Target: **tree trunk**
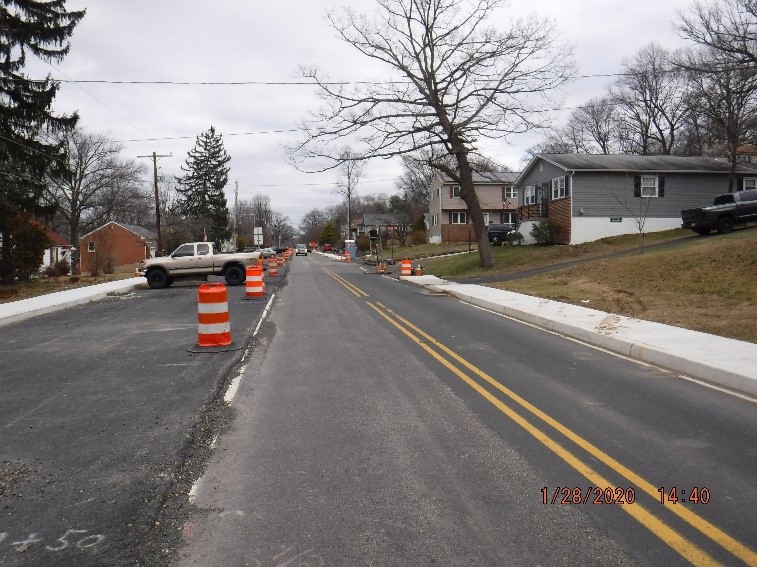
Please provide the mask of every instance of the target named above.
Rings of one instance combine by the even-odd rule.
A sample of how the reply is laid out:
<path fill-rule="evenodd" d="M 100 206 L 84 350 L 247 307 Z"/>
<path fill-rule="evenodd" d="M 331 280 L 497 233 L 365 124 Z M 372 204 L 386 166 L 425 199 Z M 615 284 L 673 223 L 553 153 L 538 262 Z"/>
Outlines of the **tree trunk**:
<path fill-rule="evenodd" d="M 462 199 L 466 204 L 468 212 L 468 216 L 472 223 L 479 251 L 480 263 L 482 267 L 489 268 L 494 266 L 494 259 L 492 249 L 488 239 L 487 229 L 484 225 L 483 214 L 479 200 L 474 188 L 472 169 L 465 153 L 461 152 L 457 154 L 458 168 L 461 189 L 460 194 Z"/>

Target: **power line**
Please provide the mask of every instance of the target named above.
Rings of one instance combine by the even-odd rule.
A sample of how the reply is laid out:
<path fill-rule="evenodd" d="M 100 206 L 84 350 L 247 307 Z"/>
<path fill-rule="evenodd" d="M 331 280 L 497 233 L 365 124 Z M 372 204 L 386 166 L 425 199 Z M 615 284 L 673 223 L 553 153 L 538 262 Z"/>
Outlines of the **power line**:
<path fill-rule="evenodd" d="M 59 69 L 52 67 L 68 78 L 63 79 L 53 78 L 56 82 L 67 84 L 98 84 L 115 85 L 200 86 L 314 86 L 325 85 L 330 86 L 363 85 L 412 84 L 406 80 L 398 80 L 394 81 L 378 80 L 354 81 L 350 80 L 340 81 L 273 81 L 251 80 L 229 81 L 190 81 L 168 80 L 133 80 L 111 79 L 73 79 L 69 77 Z M 631 71 L 607 73 L 597 73 L 576 75 L 575 79 L 608 78 L 642 75 L 648 71 L 642 69 L 638 71 Z M 720 72 L 732 72 L 742 70 L 754 70 L 749 66 L 738 66 L 719 69 L 713 67 L 711 71 Z M 676 73 L 682 71 L 677 66 L 665 69 L 657 69 L 662 73 Z M 40 81 L 39 79 L 17 78 L 8 78 L 5 80 L 30 81 Z"/>
<path fill-rule="evenodd" d="M 337 182 L 331 182 L 329 183 L 294 183 L 272 184 L 240 184 L 239 187 L 252 187 L 256 188 L 261 187 L 268 187 L 272 188 L 277 187 L 308 187 L 331 186 L 335 186 Z M 387 183 L 397 181 L 394 179 L 378 179 L 374 180 L 361 180 L 360 183 Z"/>
<path fill-rule="evenodd" d="M 66 73 L 48 62 L 49 66 L 67 78 L 66 80 L 61 80 L 53 79 L 59 82 L 67 82 L 75 84 L 78 88 L 124 122 L 133 128 L 138 132 L 146 136 L 150 136 L 148 134 L 132 123 L 98 98 L 78 84 L 80 82 L 70 78 Z"/>
<path fill-rule="evenodd" d="M 174 137 L 162 137 L 138 139 L 116 140 L 115 143 L 143 142 L 152 141 L 163 141 L 174 140 L 193 139 L 197 136 L 176 136 Z M 224 137 L 254 135 L 263 134 L 282 133 L 299 132 L 299 129 L 283 129 L 279 130 L 267 130 L 248 132 L 222 134 Z"/>

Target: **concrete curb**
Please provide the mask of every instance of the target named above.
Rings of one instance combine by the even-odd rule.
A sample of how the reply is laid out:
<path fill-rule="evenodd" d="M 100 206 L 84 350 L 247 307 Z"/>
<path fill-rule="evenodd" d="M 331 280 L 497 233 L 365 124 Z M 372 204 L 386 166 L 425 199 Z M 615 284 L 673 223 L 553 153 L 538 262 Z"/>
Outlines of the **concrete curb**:
<path fill-rule="evenodd" d="M 750 343 L 657 323 L 611 314 L 593 309 L 533 297 L 479 285 L 453 283 L 431 276 L 411 276 L 400 278 L 438 292 L 447 293 L 467 302 L 609 350 L 631 358 L 657 365 L 722 386 L 757 396 L 757 344 Z"/>
<path fill-rule="evenodd" d="M 146 284 L 146 279 L 142 277 L 134 277 L 132 278 L 77 288 L 43 295 L 37 297 L 0 304 L 0 327 L 41 315 L 61 310 L 70 307 L 100 300 L 114 293 L 132 291 L 137 285 Z"/>

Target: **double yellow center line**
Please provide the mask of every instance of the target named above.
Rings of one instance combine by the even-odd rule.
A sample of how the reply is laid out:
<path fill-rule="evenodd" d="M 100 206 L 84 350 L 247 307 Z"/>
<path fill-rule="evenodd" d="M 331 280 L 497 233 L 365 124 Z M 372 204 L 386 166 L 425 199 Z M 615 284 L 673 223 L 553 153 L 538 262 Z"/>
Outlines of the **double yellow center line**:
<path fill-rule="evenodd" d="M 544 423 L 574 443 L 589 454 L 647 494 L 655 501 L 659 502 L 658 488 L 611 457 L 590 442 L 542 411 L 410 322 L 381 303 L 366 301 L 367 305 L 383 318 L 512 420 L 597 487 L 608 487 L 614 485 L 599 473 L 517 412 L 483 386 L 481 381 L 502 394 L 506 400 L 522 408 L 525 415 Z M 616 504 L 693 565 L 710 566 L 722 565 L 716 559 L 639 503 Z M 681 504 L 675 504 L 666 508 L 685 522 L 748 565 L 757 565 L 757 553 Z M 368 294 L 342 277 L 327 269 L 328 274 L 358 298 L 367 298 Z"/>

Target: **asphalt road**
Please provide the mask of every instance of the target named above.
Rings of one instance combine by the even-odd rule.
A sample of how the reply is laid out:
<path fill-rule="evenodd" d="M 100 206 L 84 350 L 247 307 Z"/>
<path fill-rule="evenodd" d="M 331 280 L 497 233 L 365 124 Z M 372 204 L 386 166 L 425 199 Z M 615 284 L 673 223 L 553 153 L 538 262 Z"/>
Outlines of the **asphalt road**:
<path fill-rule="evenodd" d="M 659 369 L 637 363 L 389 278 L 315 256 L 293 259 L 286 277 L 270 281 L 266 300 L 243 300 L 243 288 L 229 288 L 232 336 L 239 349 L 224 353 L 189 353 L 196 340 L 196 285 L 181 284 L 166 290 L 146 290 L 0 328 L 0 564 L 14 566 L 197 565 L 307 566 L 324 565 L 757 565 L 757 492 L 754 478 L 757 462 L 757 414 L 754 401 L 707 389 Z M 271 313 L 258 325 L 267 304 Z"/>
<path fill-rule="evenodd" d="M 222 397 L 248 346 L 248 341 L 269 300 L 244 300 L 244 286 L 228 288 L 232 338 L 238 350 L 219 353 L 189 352 L 197 341 L 197 283 L 181 283 L 164 290 L 141 289 L 134 293 L 70 309 L 0 328 L 0 564 L 7 566 L 99 566 L 160 564 L 165 544 L 175 538 L 170 519 L 182 502 L 211 442 L 229 413 Z M 284 281 L 282 276 L 268 279 L 272 291 Z"/>
<path fill-rule="evenodd" d="M 754 402 L 693 384 L 661 369 L 631 361 L 364 270 L 315 256 L 293 262 L 288 284 L 274 304 L 266 342 L 253 352 L 231 406 L 233 416 L 192 496 L 178 565 L 621 565 L 754 564 L 757 560 L 757 492 L 753 476 L 757 459 L 757 414 Z"/>

